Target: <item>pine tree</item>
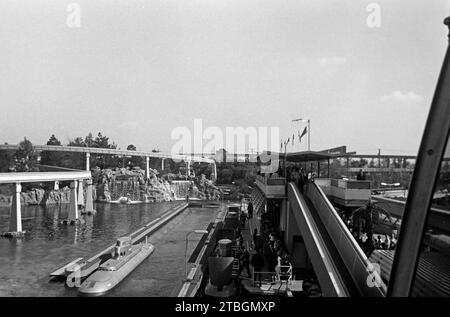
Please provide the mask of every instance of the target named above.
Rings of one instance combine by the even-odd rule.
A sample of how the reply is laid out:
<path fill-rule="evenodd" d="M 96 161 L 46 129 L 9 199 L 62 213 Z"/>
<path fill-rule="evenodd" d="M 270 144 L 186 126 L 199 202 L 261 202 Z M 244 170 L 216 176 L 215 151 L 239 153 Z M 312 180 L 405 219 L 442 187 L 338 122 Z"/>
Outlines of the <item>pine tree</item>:
<path fill-rule="evenodd" d="M 34 149 L 32 144 L 25 136 L 24 140 L 19 143 L 19 146 L 14 155 L 15 165 L 15 170 L 18 172 L 23 172 L 36 171 L 37 158 L 38 156 Z"/>

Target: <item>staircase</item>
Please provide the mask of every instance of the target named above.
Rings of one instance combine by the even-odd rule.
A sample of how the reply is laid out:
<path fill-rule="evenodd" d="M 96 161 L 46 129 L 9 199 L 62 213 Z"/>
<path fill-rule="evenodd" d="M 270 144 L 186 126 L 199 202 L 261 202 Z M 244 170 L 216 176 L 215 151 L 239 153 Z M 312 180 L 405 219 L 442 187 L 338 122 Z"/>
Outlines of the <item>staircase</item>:
<path fill-rule="evenodd" d="M 234 258 L 234 260 L 232 266 L 232 275 L 233 277 L 237 277 L 239 274 L 239 259 L 236 257 L 239 255 L 237 255 L 239 247 L 236 245 L 232 245 L 231 248 L 232 255 Z"/>
<path fill-rule="evenodd" d="M 261 191 L 256 188 L 254 188 L 251 194 L 251 198 L 254 208 L 254 214 L 259 214 L 261 213 L 261 209 L 264 207 L 265 203 L 265 198 L 261 192 Z"/>
<path fill-rule="evenodd" d="M 239 259 L 235 258 L 232 265 L 232 277 L 238 277 L 239 275 Z"/>

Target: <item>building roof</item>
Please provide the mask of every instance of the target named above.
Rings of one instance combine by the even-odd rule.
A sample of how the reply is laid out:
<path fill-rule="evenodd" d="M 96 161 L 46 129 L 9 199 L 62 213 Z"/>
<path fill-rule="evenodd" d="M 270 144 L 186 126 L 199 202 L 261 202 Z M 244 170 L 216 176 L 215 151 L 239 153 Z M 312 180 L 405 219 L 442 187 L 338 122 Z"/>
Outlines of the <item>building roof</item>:
<path fill-rule="evenodd" d="M 299 152 L 294 152 L 286 153 L 286 160 L 289 162 L 297 162 L 316 161 L 320 161 L 327 160 L 333 156 L 334 155 L 330 154 L 324 152 L 306 151 L 303 151 Z M 284 158 L 285 153 L 280 153 L 280 158 Z"/>
<path fill-rule="evenodd" d="M 286 153 L 286 156 L 288 162 L 300 162 L 315 161 L 319 161 L 328 160 L 328 159 L 336 156 L 335 154 L 325 153 L 327 152 L 306 151 L 302 151 L 300 152 L 292 152 Z M 260 157 L 264 155 L 268 155 L 270 157 L 276 156 L 278 155 L 279 160 L 284 160 L 285 154 L 285 153 L 282 153 L 266 151 L 259 155 Z"/>

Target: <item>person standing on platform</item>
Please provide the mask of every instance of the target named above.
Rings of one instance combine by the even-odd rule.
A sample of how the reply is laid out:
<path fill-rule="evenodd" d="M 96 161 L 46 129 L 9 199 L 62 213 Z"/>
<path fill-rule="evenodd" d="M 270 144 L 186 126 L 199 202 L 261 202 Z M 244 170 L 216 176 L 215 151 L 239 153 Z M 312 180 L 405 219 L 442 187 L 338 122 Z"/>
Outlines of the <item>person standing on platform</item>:
<path fill-rule="evenodd" d="M 297 185 L 301 194 L 304 194 L 305 175 L 303 167 L 302 169 L 301 167 L 298 179 L 298 183 Z"/>
<path fill-rule="evenodd" d="M 255 238 L 255 242 L 254 240 L 255 246 L 255 250 L 260 253 L 264 252 L 263 251 L 263 241 L 261 235 L 260 236 L 259 232 Z"/>
<path fill-rule="evenodd" d="M 261 278 L 262 273 L 261 272 L 264 266 L 264 259 L 262 255 L 257 251 L 252 257 L 251 260 L 251 265 L 253 266 L 254 280 L 256 282 L 258 282 L 258 286 L 261 287 L 261 282 L 262 276 Z"/>
<path fill-rule="evenodd" d="M 379 249 L 383 249 L 382 242 L 379 234 L 377 237 L 377 244 Z"/>
<path fill-rule="evenodd" d="M 298 167 L 294 167 L 291 174 L 290 181 L 295 182 L 293 183 L 298 184 L 300 175 Z"/>
<path fill-rule="evenodd" d="M 250 265 L 250 255 L 247 249 L 242 245 L 241 246 L 240 260 L 239 266 L 240 264 L 239 270 L 239 274 L 240 276 L 242 272 L 245 268 L 250 279 L 252 277 L 249 265 Z"/>
<path fill-rule="evenodd" d="M 243 228 L 241 229 L 245 229 L 246 224 L 246 220 L 247 216 L 242 210 L 239 215 L 241 216 L 239 216 L 240 222 L 240 226 Z"/>
<path fill-rule="evenodd" d="M 363 171 L 361 168 L 359 172 L 357 175 L 357 180 L 365 180 L 365 176 Z"/>
<path fill-rule="evenodd" d="M 277 258 L 276 259 L 276 263 L 277 263 L 275 267 L 276 276 L 276 280 L 280 280 L 281 271 L 282 261 L 282 254 L 281 250 L 278 250 L 276 254 Z"/>
<path fill-rule="evenodd" d="M 239 245 L 243 247 L 244 245 L 244 239 L 242 235 L 242 232 L 238 238 L 238 241 Z"/>
<path fill-rule="evenodd" d="M 305 169 L 302 169 L 302 181 L 303 179 L 302 188 L 303 192 L 305 192 L 305 188 L 308 183 L 308 177 L 306 172 Z"/>
<path fill-rule="evenodd" d="M 252 219 L 253 215 L 253 206 L 252 202 L 249 202 L 248 207 L 247 205 L 248 218 L 251 219 Z"/>
<path fill-rule="evenodd" d="M 256 250 L 257 238 L 258 232 L 257 228 L 255 228 L 252 236 L 253 240 L 253 245 Z"/>

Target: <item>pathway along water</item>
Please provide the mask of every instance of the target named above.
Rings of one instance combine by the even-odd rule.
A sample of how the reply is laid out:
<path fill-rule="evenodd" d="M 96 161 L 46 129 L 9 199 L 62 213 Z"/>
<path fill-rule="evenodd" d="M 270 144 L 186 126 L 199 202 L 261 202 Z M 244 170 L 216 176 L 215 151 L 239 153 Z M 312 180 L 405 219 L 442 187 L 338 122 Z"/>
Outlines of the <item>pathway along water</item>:
<path fill-rule="evenodd" d="M 97 215 L 93 216 L 86 216 L 86 224 L 79 227 L 60 225 L 59 220 L 67 217 L 67 205 L 55 206 L 25 206 L 23 212 L 23 226 L 29 233 L 24 240 L 0 239 L 0 296 L 76 296 L 77 292 L 73 289 L 65 288 L 63 283 L 50 282 L 49 273 L 56 268 L 76 258 L 90 255 L 113 243 L 117 237 L 130 233 L 161 215 L 176 203 L 172 202 L 132 205 L 96 204 Z M 108 296 L 169 296 L 174 287 L 178 285 L 184 274 L 184 253 L 186 233 L 194 229 L 204 229 L 214 220 L 218 210 L 213 208 L 188 208 L 151 236 L 149 241 L 155 245 L 155 252 L 147 259 L 116 288 Z M 0 210 L 0 231 L 7 230 L 9 221 L 9 208 L 2 208 Z M 191 253 L 200 236 L 192 236 L 189 240 L 189 248 Z"/>

